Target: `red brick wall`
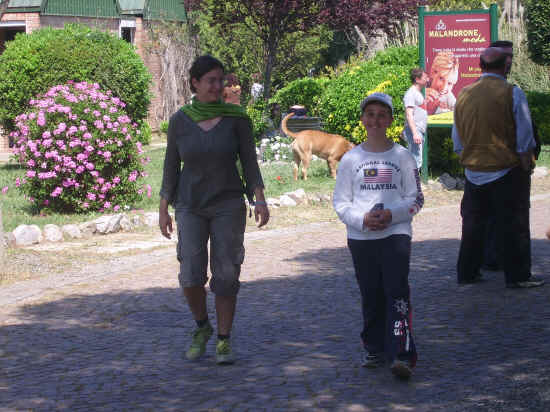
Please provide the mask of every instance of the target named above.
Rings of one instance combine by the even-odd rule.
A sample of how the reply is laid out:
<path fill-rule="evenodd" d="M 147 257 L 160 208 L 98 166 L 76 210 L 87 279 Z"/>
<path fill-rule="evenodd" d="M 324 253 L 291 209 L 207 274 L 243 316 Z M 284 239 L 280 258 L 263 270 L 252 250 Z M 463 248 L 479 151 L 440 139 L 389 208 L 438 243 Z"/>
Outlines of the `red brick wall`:
<path fill-rule="evenodd" d="M 39 13 L 4 13 L 1 18 L 0 21 L 4 22 L 9 21 L 25 21 L 26 27 L 26 33 L 30 33 L 34 30 L 40 27 L 40 17 Z"/>
<path fill-rule="evenodd" d="M 147 46 L 150 39 L 147 30 L 141 18 L 136 18 L 135 44 L 137 49 L 137 53 L 140 55 L 152 76 L 152 86 L 151 90 L 152 94 L 151 103 L 148 115 L 148 121 L 153 130 L 157 130 L 162 120 L 162 113 L 161 108 L 162 100 L 160 86 L 160 76 L 162 72 L 160 56 L 152 53 L 148 50 Z"/>

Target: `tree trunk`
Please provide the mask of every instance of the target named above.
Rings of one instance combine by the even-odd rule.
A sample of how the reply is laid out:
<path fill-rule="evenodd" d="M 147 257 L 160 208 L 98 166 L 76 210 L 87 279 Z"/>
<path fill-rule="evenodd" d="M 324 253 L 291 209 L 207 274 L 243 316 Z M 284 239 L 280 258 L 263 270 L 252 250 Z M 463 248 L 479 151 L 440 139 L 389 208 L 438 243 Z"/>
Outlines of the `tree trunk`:
<path fill-rule="evenodd" d="M 271 93 L 271 76 L 275 62 L 276 44 L 269 44 L 267 51 L 267 55 L 265 71 L 264 78 L 264 98 L 266 101 L 270 99 Z"/>

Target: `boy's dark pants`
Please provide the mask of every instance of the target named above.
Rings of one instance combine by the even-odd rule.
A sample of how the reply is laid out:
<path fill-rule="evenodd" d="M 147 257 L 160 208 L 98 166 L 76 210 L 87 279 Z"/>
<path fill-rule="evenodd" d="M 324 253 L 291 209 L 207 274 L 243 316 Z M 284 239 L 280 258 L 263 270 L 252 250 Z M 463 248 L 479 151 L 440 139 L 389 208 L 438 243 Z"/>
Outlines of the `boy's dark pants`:
<path fill-rule="evenodd" d="M 386 238 L 374 240 L 362 240 L 348 239 L 348 246 L 351 252 L 362 300 L 362 307 L 364 326 L 361 336 L 364 345 L 369 353 L 385 353 L 387 358 L 390 362 L 396 358 L 410 362 L 411 366 L 415 366 L 417 355 L 412 333 L 412 309 L 410 303 L 410 293 L 408 280 L 411 245 L 411 238 L 407 235 L 392 235 Z"/>

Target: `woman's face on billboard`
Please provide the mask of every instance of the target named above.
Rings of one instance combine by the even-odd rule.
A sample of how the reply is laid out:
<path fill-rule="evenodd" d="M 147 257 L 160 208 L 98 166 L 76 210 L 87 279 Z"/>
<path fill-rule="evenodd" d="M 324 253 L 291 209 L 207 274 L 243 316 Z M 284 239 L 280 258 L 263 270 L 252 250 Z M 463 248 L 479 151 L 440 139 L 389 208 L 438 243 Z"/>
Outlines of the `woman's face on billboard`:
<path fill-rule="evenodd" d="M 458 70 L 451 70 L 447 72 L 438 72 L 435 74 L 433 79 L 431 79 L 431 83 L 430 87 L 438 91 L 442 95 L 446 94 L 452 91 L 452 89 L 458 80 Z"/>

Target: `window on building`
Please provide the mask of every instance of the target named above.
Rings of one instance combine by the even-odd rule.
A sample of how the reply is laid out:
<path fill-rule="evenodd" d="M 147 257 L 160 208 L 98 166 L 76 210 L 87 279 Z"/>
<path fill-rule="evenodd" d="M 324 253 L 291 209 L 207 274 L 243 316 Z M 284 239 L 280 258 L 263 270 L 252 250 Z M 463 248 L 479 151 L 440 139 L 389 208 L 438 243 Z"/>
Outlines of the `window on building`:
<path fill-rule="evenodd" d="M 17 33 L 25 33 L 25 26 L 14 26 L 16 27 L 9 26 L 5 26 L 0 23 L 0 55 L 4 51 L 5 47 L 5 43 L 14 39 Z"/>
<path fill-rule="evenodd" d="M 121 30 L 121 38 L 128 42 L 133 44 L 134 42 L 135 32 L 135 28 L 127 27 L 122 27 Z"/>

